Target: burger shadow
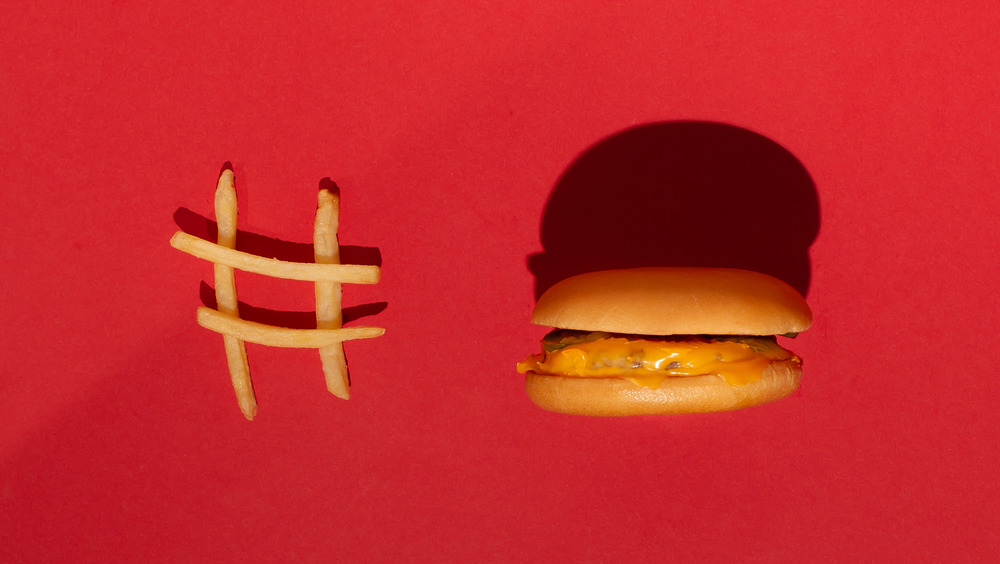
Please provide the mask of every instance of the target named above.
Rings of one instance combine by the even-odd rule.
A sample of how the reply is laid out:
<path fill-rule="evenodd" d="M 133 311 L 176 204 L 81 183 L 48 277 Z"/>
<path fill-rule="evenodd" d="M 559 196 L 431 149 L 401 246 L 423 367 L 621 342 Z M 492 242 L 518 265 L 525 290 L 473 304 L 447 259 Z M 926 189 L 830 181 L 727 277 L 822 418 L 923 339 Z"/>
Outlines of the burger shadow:
<path fill-rule="evenodd" d="M 236 237 L 236 249 L 257 256 L 271 257 L 290 262 L 311 263 L 315 262 L 313 245 L 309 243 L 297 243 L 239 230 Z M 304 329 L 316 329 L 316 315 L 314 311 L 303 312 L 275 310 L 259 307 L 240 301 L 238 307 L 241 318 L 273 326 Z M 218 225 L 215 220 L 183 207 L 176 210 L 173 217 L 178 228 L 185 233 L 213 242 L 218 240 Z M 340 263 L 382 267 L 381 251 L 374 247 L 340 245 Z M 343 323 L 379 314 L 387 308 L 387 302 L 373 302 L 343 308 Z M 215 290 L 207 281 L 201 281 L 199 293 L 202 304 L 213 309 L 217 309 Z M 330 190 L 339 194 L 339 189 L 331 179 L 325 178 L 319 182 L 319 190 Z M 230 166 L 228 162 L 223 170 Z"/>
<path fill-rule="evenodd" d="M 732 267 L 767 273 L 788 283 L 806 296 L 811 280 L 809 249 L 818 234 L 820 220 L 819 203 L 815 185 L 803 164 L 785 148 L 763 135 L 732 125 L 698 121 L 655 122 L 631 128 L 599 141 L 574 160 L 557 182 L 544 209 L 540 232 L 543 251 L 527 256 L 528 267 L 535 278 L 535 298 L 561 279 L 589 271 L 646 266 Z"/>

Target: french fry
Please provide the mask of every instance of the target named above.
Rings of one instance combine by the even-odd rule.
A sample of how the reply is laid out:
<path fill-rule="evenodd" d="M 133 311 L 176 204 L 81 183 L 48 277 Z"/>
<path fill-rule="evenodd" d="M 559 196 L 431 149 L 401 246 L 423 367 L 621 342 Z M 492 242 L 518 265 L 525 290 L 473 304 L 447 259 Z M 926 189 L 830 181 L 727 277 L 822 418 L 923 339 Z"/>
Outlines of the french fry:
<path fill-rule="evenodd" d="M 230 334 L 224 334 L 223 338 L 230 375 L 240 410 L 248 420 L 252 420 L 257 412 L 257 403 L 252 384 L 244 341 Z M 236 240 L 237 207 L 233 170 L 227 169 L 220 176 L 215 196 L 215 213 L 218 226 L 218 240 L 221 247 L 234 248 Z M 215 290 L 219 311 L 228 316 L 239 317 L 233 266 L 217 263 L 214 266 Z"/>
<path fill-rule="evenodd" d="M 274 347 L 287 348 L 322 348 L 342 341 L 380 337 L 385 332 L 384 328 L 374 327 L 354 327 L 335 329 L 304 329 L 277 327 L 245 320 L 202 306 L 197 309 L 197 323 L 204 328 L 219 333 L 232 336 L 243 341 Z"/>
<path fill-rule="evenodd" d="M 178 230 L 171 238 L 170 245 L 176 249 L 201 259 L 232 268 L 276 278 L 305 281 L 330 281 L 353 284 L 376 284 L 380 277 L 380 270 L 378 266 L 362 265 L 299 263 L 254 255 L 216 244 Z"/>
<path fill-rule="evenodd" d="M 339 195 L 324 189 L 319 192 L 317 209 L 314 226 L 314 261 L 319 264 L 340 264 L 337 234 L 339 226 Z M 338 342 L 318 349 L 328 390 L 331 394 L 346 400 L 350 397 L 350 380 L 342 342 Z M 315 286 L 317 329 L 338 329 L 342 327 L 342 285 L 335 281 L 316 281 Z"/>

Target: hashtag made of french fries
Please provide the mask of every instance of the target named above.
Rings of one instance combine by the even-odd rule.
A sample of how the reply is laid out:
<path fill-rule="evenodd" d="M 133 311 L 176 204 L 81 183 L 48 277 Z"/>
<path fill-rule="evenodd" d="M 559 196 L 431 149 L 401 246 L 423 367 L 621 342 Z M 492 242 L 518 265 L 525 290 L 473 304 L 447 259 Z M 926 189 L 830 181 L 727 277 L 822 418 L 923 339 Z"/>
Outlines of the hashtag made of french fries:
<path fill-rule="evenodd" d="M 380 270 L 377 266 L 341 264 L 337 234 L 339 223 L 339 195 L 326 189 L 320 189 L 314 227 L 314 263 L 298 263 L 263 257 L 236 250 L 237 208 L 234 172 L 227 168 L 220 176 L 215 196 L 215 213 L 218 226 L 218 242 L 214 243 L 180 231 L 173 235 L 169 244 L 176 249 L 213 263 L 217 309 L 198 307 L 197 322 L 204 328 L 222 334 L 229 371 L 240 410 L 249 421 L 257 415 L 257 402 L 250 375 L 245 342 L 281 347 L 318 349 L 328 390 L 342 399 L 349 399 L 349 376 L 342 341 L 380 337 L 385 329 L 377 327 L 342 327 L 342 284 L 374 284 L 379 281 Z M 278 327 L 240 319 L 235 284 L 235 269 L 277 278 L 314 282 L 316 298 L 316 330 Z"/>

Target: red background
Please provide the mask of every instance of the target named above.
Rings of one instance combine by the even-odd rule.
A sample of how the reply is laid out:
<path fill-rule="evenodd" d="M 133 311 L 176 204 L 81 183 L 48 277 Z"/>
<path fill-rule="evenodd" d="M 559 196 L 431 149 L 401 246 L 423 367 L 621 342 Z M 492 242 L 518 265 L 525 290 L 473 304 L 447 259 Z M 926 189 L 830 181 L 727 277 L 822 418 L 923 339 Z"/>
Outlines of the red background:
<path fill-rule="evenodd" d="M 0 559 L 8 562 L 129 560 L 176 561 L 884 561 L 988 560 L 1000 544 L 997 479 L 1000 249 L 997 86 L 1000 82 L 1000 12 L 993 2 L 782 3 L 635 2 L 620 8 L 597 2 L 424 2 L 404 10 L 387 3 L 268 2 L 163 4 L 120 2 L 8 3 L 0 30 L 0 257 L 3 304 L 0 308 Z M 743 249 L 776 246 L 783 253 L 801 244 L 815 326 L 789 345 L 807 361 L 802 389 L 780 403 L 738 412 L 696 416 L 593 419 L 550 414 L 532 406 L 512 365 L 535 348 L 544 329 L 528 324 L 536 282 L 527 257 L 543 252 L 543 217 L 572 169 L 601 145 L 649 123 L 671 133 L 677 121 L 709 123 L 785 152 L 785 165 L 800 164 L 799 203 L 777 218 L 759 203 L 718 220 L 724 197 L 694 205 L 620 199 L 630 168 L 599 160 L 605 183 L 589 185 L 599 205 L 556 224 L 592 245 L 595 266 L 620 253 L 660 261 L 689 245 L 738 261 Z M 345 288 L 345 306 L 385 302 L 385 310 L 354 322 L 387 327 L 384 338 L 346 344 L 354 385 L 348 403 L 326 393 L 316 352 L 248 346 L 261 413 L 248 423 L 236 408 L 219 337 L 197 326 L 193 317 L 212 266 L 171 249 L 167 240 L 186 218 L 211 217 L 214 182 L 226 160 L 236 169 L 241 230 L 299 246 L 310 243 L 316 188 L 328 176 L 343 189 L 341 242 L 383 263 L 381 284 Z M 302 314 L 313 308 L 310 284 L 237 273 L 239 297 L 250 306 Z M 654 227 L 636 240 L 600 245 L 624 216 Z M 734 141 L 710 165 L 719 171 L 746 146 Z M 712 137 L 679 136 L 674 147 L 713 147 Z M 744 189 L 769 197 L 768 181 L 756 178 Z M 778 224 L 765 242 L 753 227 Z M 783 224 L 797 235 L 782 244 Z M 692 228 L 668 232 L 682 218 Z"/>

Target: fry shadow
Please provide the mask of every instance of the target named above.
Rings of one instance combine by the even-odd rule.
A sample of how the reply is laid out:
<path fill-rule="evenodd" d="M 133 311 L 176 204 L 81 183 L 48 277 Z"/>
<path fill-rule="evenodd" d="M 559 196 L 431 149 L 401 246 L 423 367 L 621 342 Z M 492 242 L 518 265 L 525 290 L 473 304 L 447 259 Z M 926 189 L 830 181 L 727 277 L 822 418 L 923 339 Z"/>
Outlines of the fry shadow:
<path fill-rule="evenodd" d="M 535 277 L 535 298 L 561 279 L 589 271 L 646 266 L 730 267 L 759 271 L 782 279 L 806 296 L 812 276 L 808 250 L 818 234 L 820 219 L 819 202 L 814 182 L 801 162 L 787 150 L 769 138 L 739 127 L 714 122 L 680 121 L 641 125 L 607 137 L 585 151 L 567 169 L 554 187 L 544 210 L 540 232 L 543 252 L 527 256 L 528 268 Z"/>

